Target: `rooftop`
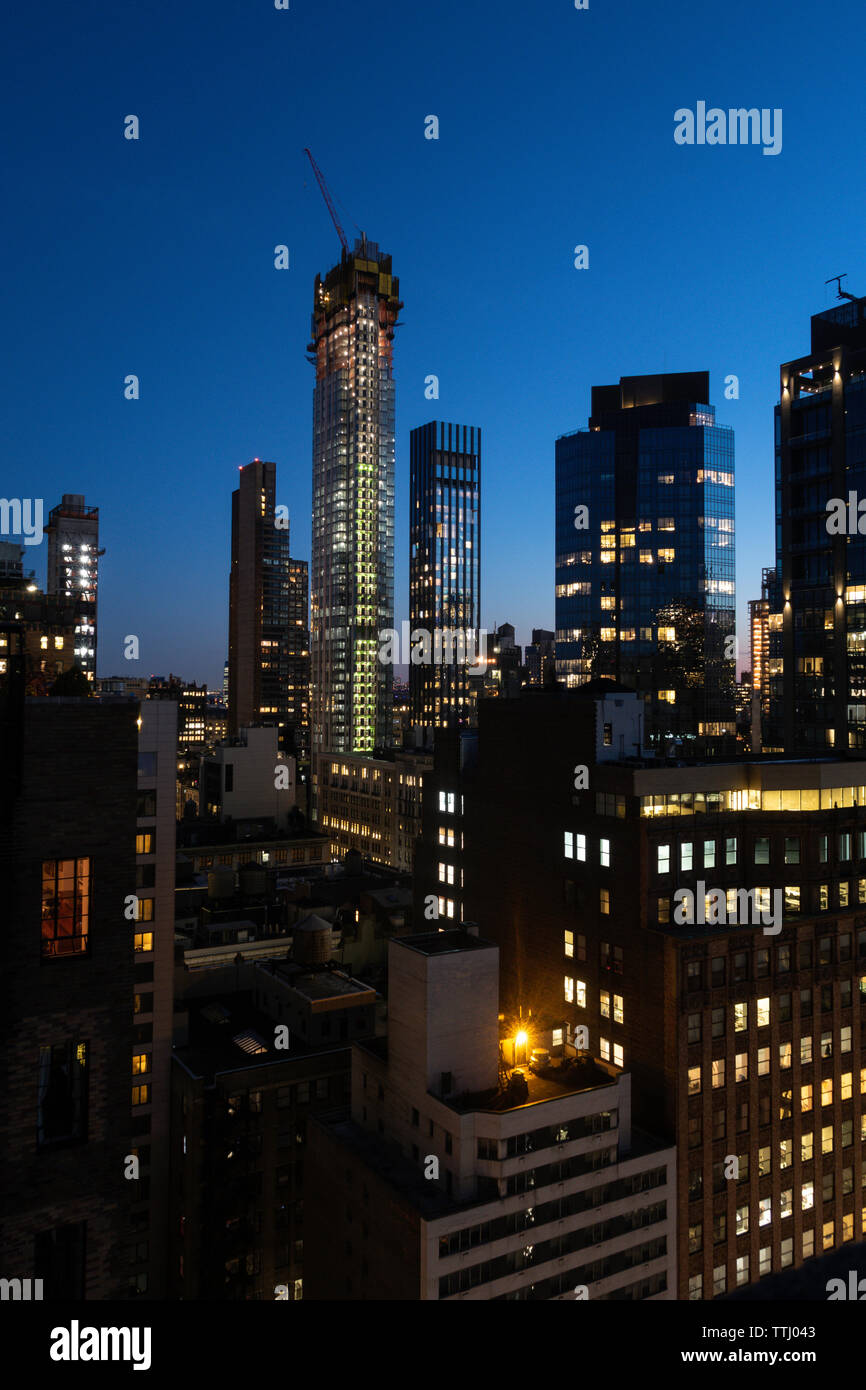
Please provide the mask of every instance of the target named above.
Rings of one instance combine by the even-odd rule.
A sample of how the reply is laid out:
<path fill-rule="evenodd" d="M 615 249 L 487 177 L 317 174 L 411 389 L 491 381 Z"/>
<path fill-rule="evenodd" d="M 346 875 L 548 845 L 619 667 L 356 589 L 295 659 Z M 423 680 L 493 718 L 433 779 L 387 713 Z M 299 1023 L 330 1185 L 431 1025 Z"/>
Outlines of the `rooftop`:
<path fill-rule="evenodd" d="M 393 938 L 394 942 L 428 956 L 445 954 L 468 950 L 491 949 L 498 949 L 494 943 L 462 930 L 455 928 L 433 932 L 428 932 Z"/>

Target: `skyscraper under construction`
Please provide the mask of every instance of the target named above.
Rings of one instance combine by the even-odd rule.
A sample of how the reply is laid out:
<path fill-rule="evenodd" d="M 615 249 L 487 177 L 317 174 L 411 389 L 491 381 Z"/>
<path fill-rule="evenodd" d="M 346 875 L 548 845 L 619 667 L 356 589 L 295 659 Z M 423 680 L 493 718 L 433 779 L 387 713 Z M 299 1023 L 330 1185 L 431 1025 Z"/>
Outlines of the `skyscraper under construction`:
<path fill-rule="evenodd" d="M 313 517 L 311 595 L 312 704 L 313 752 L 370 752 L 392 741 L 392 668 L 379 662 L 380 631 L 393 626 L 394 483 L 395 444 L 393 358 L 394 328 L 400 308 L 398 280 L 391 274 L 391 257 L 362 235 L 350 253 L 345 242 L 340 263 L 315 282 L 312 339 L 308 351 L 316 369 L 313 426 Z"/>

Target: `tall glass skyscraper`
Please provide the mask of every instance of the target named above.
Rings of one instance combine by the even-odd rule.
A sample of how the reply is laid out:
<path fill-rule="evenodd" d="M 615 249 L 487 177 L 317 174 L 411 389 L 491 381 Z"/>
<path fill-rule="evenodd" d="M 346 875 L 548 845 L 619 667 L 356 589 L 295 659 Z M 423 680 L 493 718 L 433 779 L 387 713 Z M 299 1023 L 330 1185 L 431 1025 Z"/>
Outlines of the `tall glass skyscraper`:
<path fill-rule="evenodd" d="M 410 629 L 429 632 L 435 643 L 435 634 L 448 631 L 452 636 L 442 661 L 409 665 L 411 725 L 426 730 L 469 723 L 475 704 L 467 672 L 476 662 L 479 650 L 480 598 L 480 508 L 481 428 L 433 421 L 410 432 Z"/>
<path fill-rule="evenodd" d="M 310 357 L 316 368 L 313 419 L 313 509 L 311 611 L 313 752 L 371 752 L 392 743 L 392 667 L 379 661 L 379 632 L 393 627 L 394 463 L 395 449 L 393 354 L 394 327 L 401 304 L 390 257 L 363 236 L 324 278 L 316 276 Z"/>
<path fill-rule="evenodd" d="M 235 737 L 242 726 L 261 724 L 278 727 L 280 747 L 304 761 L 308 747 L 309 635 L 307 611 L 307 562 L 291 559 L 288 518 L 276 517 L 276 464 L 258 459 L 240 469 L 240 487 L 232 494 L 232 520 L 229 633 L 229 731 Z"/>
<path fill-rule="evenodd" d="M 645 737 L 660 752 L 675 744 L 687 755 L 707 756 L 732 750 L 735 721 L 735 629 L 734 432 L 717 424 L 709 396 L 709 373 L 699 372 L 622 378 L 618 385 L 593 387 L 590 426 L 560 437 L 556 443 L 556 670 L 566 685 L 580 685 L 597 676 L 611 677 L 643 694 L 646 702 Z"/>
<path fill-rule="evenodd" d="M 776 451 L 776 563 L 769 621 L 769 714 L 765 731 L 765 748 L 789 752 L 864 750 L 866 743 L 866 518 L 859 514 L 859 503 L 866 498 L 866 297 L 851 300 L 811 317 L 811 352 L 780 367 L 780 400 L 775 411 Z M 835 499 L 845 514 L 837 521 L 827 506 Z"/>

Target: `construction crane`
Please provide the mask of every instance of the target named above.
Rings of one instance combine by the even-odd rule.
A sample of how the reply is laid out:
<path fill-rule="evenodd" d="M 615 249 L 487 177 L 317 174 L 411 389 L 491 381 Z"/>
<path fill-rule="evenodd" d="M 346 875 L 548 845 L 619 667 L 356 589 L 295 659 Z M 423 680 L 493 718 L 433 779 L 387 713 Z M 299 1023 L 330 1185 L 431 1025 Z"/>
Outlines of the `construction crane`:
<path fill-rule="evenodd" d="M 323 175 L 316 163 L 309 148 L 305 148 L 305 153 L 309 159 L 310 163 L 329 212 L 345 252 L 349 251 L 347 240 L 338 218 L 336 210 Z"/>
<path fill-rule="evenodd" d="M 830 277 L 824 284 L 835 282 L 837 285 L 837 298 L 842 299 L 847 299 L 856 303 L 856 296 L 842 289 L 841 284 L 841 278 L 847 278 L 847 273 L 843 273 L 842 275 Z"/>

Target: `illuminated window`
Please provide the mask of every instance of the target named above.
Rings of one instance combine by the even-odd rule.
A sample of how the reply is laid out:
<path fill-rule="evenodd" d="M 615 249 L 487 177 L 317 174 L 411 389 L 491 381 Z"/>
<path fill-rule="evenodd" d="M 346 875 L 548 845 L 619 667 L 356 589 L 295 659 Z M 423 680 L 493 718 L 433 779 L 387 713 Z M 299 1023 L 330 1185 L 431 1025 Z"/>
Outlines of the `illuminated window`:
<path fill-rule="evenodd" d="M 600 841 L 600 865 L 603 867 L 610 867 L 610 839 L 601 838 Z"/>
<path fill-rule="evenodd" d="M 146 1053 L 135 1053 L 132 1058 L 132 1071 L 133 1075 L 145 1075 L 150 1069 L 150 1054 Z"/>
<path fill-rule="evenodd" d="M 736 1082 L 748 1081 L 748 1053 L 743 1053 L 735 1055 L 735 1078 Z"/>
<path fill-rule="evenodd" d="M 150 952 L 153 948 L 153 935 L 151 931 L 144 933 L 136 933 L 134 936 L 134 952 Z"/>
<path fill-rule="evenodd" d="M 565 956 L 571 958 L 574 954 L 574 933 L 571 931 L 566 929 L 564 932 L 564 952 Z"/>
<path fill-rule="evenodd" d="M 712 1088 L 723 1088 L 725 1084 L 725 1058 L 712 1060 L 711 1067 L 712 1071 L 711 1082 Z"/>
<path fill-rule="evenodd" d="M 813 1132 L 801 1134 L 801 1161 L 805 1163 L 812 1160 L 813 1154 Z"/>
<path fill-rule="evenodd" d="M 147 1082 L 132 1087 L 132 1106 L 142 1106 L 150 1103 L 150 1086 Z"/>
<path fill-rule="evenodd" d="M 574 979 L 568 976 L 564 976 L 564 997 L 566 1003 L 574 1003 Z"/>
<path fill-rule="evenodd" d="M 90 893 L 90 858 L 44 861 L 42 867 L 42 895 L 41 952 L 44 957 L 84 954 L 88 948 Z"/>
<path fill-rule="evenodd" d="M 609 1062 L 611 1054 L 610 1044 L 609 1040 L 601 1036 L 599 1040 L 600 1054 L 602 1059 Z"/>
<path fill-rule="evenodd" d="M 833 1082 L 832 1078 L 826 1078 L 821 1081 L 821 1100 L 822 1106 L 830 1105 L 833 1101 Z"/>
<path fill-rule="evenodd" d="M 613 999 L 613 1018 L 615 1023 L 622 1024 L 624 1017 L 624 1010 L 623 997 L 618 995 L 614 994 Z"/>
<path fill-rule="evenodd" d="M 657 872 L 660 874 L 666 873 L 670 871 L 670 845 L 659 845 L 657 848 Z"/>
<path fill-rule="evenodd" d="M 139 831 L 136 836 L 136 847 L 135 851 L 137 855 L 150 855 L 155 853 L 155 833 L 153 830 Z"/>
<path fill-rule="evenodd" d="M 602 915 L 608 915 L 610 912 L 610 893 L 608 889 L 602 888 L 599 894 L 599 910 Z"/>
<path fill-rule="evenodd" d="M 769 1026 L 770 1022 L 770 1000 L 768 996 L 757 1000 L 757 1027 L 762 1027 Z"/>
<path fill-rule="evenodd" d="M 811 1083 L 805 1083 L 800 1087 L 801 1107 L 801 1112 L 808 1112 L 812 1110 L 813 1102 L 813 1088 Z"/>
<path fill-rule="evenodd" d="M 676 691 L 669 689 L 665 690 L 660 690 L 658 693 L 659 702 L 672 704 L 676 702 Z"/>
<path fill-rule="evenodd" d="M 624 1065 L 624 1051 L 622 1045 L 614 1043 L 613 1048 L 613 1062 L 615 1066 L 622 1068 Z"/>
<path fill-rule="evenodd" d="M 574 982 L 575 988 L 575 1004 L 581 1008 L 586 1008 L 586 996 L 587 986 L 585 982 L 576 978 Z"/>

